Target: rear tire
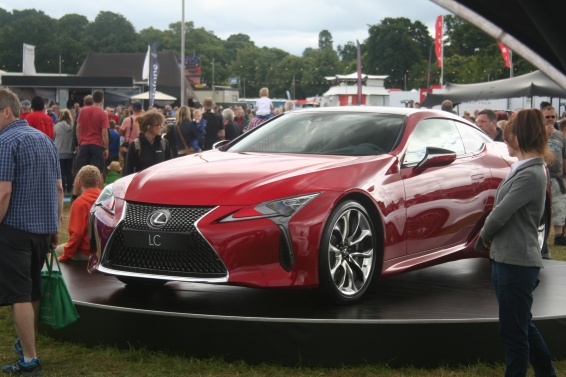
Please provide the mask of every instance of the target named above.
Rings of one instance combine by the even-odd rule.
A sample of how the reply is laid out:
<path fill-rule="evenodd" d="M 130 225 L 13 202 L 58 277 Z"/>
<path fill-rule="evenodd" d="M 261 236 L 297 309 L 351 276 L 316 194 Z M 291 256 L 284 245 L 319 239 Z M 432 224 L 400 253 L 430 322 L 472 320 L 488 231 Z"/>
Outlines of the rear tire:
<path fill-rule="evenodd" d="M 133 287 L 146 287 L 144 288 L 158 287 L 162 286 L 168 282 L 168 280 L 156 279 L 151 279 L 141 278 L 126 276 L 115 276 L 118 280 L 124 283 L 128 286 Z"/>
<path fill-rule="evenodd" d="M 319 291 L 326 301 L 343 304 L 355 302 L 362 297 L 370 285 L 376 265 L 376 259 L 381 254 L 377 252 L 376 235 L 371 218 L 365 208 L 356 201 L 345 201 L 337 206 L 332 212 L 325 226 L 321 242 L 319 256 Z"/>

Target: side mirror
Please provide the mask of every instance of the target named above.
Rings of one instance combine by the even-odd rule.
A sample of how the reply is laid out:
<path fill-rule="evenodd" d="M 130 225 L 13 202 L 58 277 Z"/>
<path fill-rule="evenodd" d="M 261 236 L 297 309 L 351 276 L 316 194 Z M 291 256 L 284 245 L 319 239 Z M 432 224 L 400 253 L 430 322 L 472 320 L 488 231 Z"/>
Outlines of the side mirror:
<path fill-rule="evenodd" d="M 213 144 L 212 149 L 217 149 L 229 143 L 231 141 L 229 140 L 222 140 Z"/>
<path fill-rule="evenodd" d="M 427 147 L 427 152 L 425 156 L 413 170 L 415 174 L 420 174 L 427 169 L 434 167 L 448 166 L 449 165 L 456 160 L 456 153 L 453 151 L 445 149 L 432 147 Z"/>

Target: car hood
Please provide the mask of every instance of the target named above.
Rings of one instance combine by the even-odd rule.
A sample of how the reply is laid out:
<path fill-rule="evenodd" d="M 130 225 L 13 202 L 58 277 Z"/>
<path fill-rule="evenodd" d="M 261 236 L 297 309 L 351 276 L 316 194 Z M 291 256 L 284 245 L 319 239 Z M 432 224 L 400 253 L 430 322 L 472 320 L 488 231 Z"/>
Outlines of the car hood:
<path fill-rule="evenodd" d="M 329 175 L 336 174 L 355 165 L 377 159 L 383 159 L 390 156 L 340 156 L 240 153 L 211 151 L 205 153 L 179 158 L 156 165 L 138 174 L 132 179 L 126 192 L 125 199 L 131 201 L 172 205 L 247 205 L 274 199 L 296 195 L 313 183 Z M 336 190 L 340 185 L 340 180 L 336 180 Z"/>

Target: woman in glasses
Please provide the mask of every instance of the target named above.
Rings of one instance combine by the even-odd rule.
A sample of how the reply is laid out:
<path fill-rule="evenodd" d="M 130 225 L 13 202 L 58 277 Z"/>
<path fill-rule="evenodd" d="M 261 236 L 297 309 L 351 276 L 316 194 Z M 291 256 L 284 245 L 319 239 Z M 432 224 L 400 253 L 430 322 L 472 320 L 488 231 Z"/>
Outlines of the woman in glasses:
<path fill-rule="evenodd" d="M 167 140 L 161 137 L 161 133 L 165 120 L 164 115 L 154 110 L 151 110 L 136 118 L 136 121 L 139 125 L 140 133 L 138 137 L 133 141 L 129 145 L 122 174 L 124 176 L 141 171 L 149 167 L 172 158 L 171 148 Z"/>
<path fill-rule="evenodd" d="M 540 333 L 531 321 L 532 293 L 538 282 L 539 271 L 543 266 L 538 239 L 538 227 L 544 211 L 547 180 L 544 164 L 553 160 L 552 152 L 548 149 L 544 118 L 538 109 L 529 109 L 521 111 L 509 121 L 504 130 L 504 140 L 509 151 L 509 155 L 518 159 L 507 177 L 498 187 L 494 208 L 487 218 L 480 235 L 483 244 L 489 251 L 489 256 L 492 261 L 492 279 L 499 307 L 499 330 L 501 339 L 506 347 L 506 376 L 526 376 L 529 361 L 533 366 L 536 376 L 556 376 L 548 349 Z"/>

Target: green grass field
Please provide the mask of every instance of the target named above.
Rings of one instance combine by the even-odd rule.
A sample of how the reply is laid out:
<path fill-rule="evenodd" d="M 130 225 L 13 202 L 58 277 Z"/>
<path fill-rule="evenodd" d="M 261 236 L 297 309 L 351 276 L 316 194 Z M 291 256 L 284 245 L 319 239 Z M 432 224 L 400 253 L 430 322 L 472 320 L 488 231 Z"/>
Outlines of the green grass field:
<path fill-rule="evenodd" d="M 479 363 L 471 366 L 450 367 L 442 366 L 431 369 L 420 369 L 408 367 L 400 368 L 390 368 L 386 365 L 370 365 L 336 368 L 324 368 L 290 367 L 272 364 L 250 365 L 242 362 L 236 363 L 225 362 L 221 359 L 198 359 L 147 351 L 143 349 L 121 350 L 111 347 L 88 348 L 77 344 L 59 342 L 39 333 L 38 338 L 38 354 L 42 359 L 45 376 L 209 376 L 261 376 L 278 377 L 282 376 L 309 377 L 321 376 L 330 377 L 336 376 L 351 377 L 381 376 L 388 377 L 491 377 L 504 376 L 504 364 L 487 365 Z M 15 333 L 9 307 L 0 308 L 0 354 L 4 365 L 16 360 L 11 348 Z M 566 247 L 550 247 L 553 259 L 566 261 Z M 566 377 L 566 360 L 555 361 L 557 376 Z M 67 239 L 66 226 L 63 227 L 61 235 L 62 243 Z M 65 204 L 65 224 L 68 222 L 69 205 Z M 529 376 L 535 376 L 531 369 Z"/>

